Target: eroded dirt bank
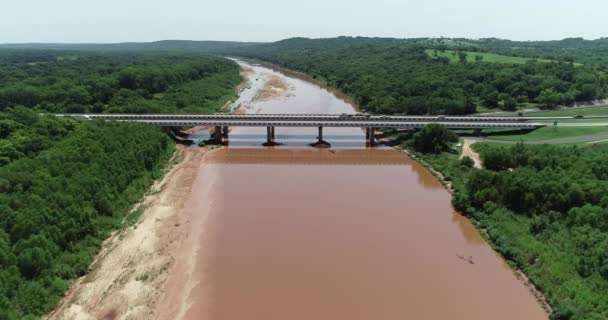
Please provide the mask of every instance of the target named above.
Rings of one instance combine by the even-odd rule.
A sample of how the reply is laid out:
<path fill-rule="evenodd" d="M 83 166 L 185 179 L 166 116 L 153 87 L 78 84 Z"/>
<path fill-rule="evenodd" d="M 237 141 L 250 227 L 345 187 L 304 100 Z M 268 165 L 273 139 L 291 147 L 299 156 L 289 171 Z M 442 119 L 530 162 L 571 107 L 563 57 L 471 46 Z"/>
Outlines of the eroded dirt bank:
<path fill-rule="evenodd" d="M 174 317 L 159 317 L 158 301 L 164 294 L 164 289 L 169 273 L 175 266 L 177 249 L 195 251 L 188 239 L 196 238 L 196 230 L 191 229 L 191 217 L 183 210 L 193 194 L 192 189 L 195 180 L 200 173 L 199 168 L 208 149 L 202 148 L 179 148 L 176 155 L 178 163 L 170 169 L 163 179 L 154 185 L 151 192 L 141 204 L 145 209 L 139 221 L 132 226 L 117 232 L 109 239 L 104 242 L 102 249 L 92 265 L 90 273 L 78 279 L 67 293 L 57 309 L 45 318 L 52 319 L 170 319 Z"/>

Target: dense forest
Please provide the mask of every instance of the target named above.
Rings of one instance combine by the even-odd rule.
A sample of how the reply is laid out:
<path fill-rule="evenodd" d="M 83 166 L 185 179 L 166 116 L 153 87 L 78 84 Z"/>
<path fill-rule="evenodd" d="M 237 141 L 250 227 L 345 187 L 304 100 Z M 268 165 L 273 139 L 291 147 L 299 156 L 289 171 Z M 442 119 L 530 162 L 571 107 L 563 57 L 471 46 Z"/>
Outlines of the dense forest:
<path fill-rule="evenodd" d="M 477 110 L 498 108 L 511 111 L 521 107 L 537 106 L 545 108 L 608 97 L 608 39 L 588 40 L 574 38 L 555 41 L 513 41 L 498 39 L 430 38 L 400 39 L 392 38 L 338 37 L 323 39 L 293 38 L 270 43 L 251 43 L 204 41 L 162 41 L 146 43 L 88 44 L 37 44 L 3 45 L 7 48 L 57 49 L 53 50 L 0 50 L 0 69 L 10 73 L 0 77 L 12 82 L 0 82 L 0 100 L 51 111 L 168 112 L 211 112 L 217 100 L 225 100 L 234 92 L 225 92 L 212 85 L 218 82 L 237 83 L 236 65 L 222 59 L 197 56 L 195 52 L 210 52 L 255 58 L 307 73 L 342 90 L 372 112 L 421 114 L 432 113 L 459 114 L 473 113 Z M 540 63 L 533 61 L 520 65 L 508 63 L 491 63 L 482 59 L 471 61 L 484 55 L 474 52 L 550 60 L 554 63 Z M 445 55 L 429 54 L 429 52 L 453 52 L 461 62 L 449 65 Z M 66 83 L 65 76 L 77 79 L 76 74 L 88 76 L 74 83 Z M 95 63 L 103 64 L 107 68 L 95 69 Z M 71 73 L 54 75 L 55 72 L 66 72 L 66 66 Z M 51 94 L 63 88 L 61 96 Z M 116 52 L 102 55 L 94 52 Z"/>
<path fill-rule="evenodd" d="M 421 148 L 416 143 L 420 138 L 410 133 L 394 136 L 403 142 L 405 147 L 420 150 L 422 158 L 443 173 L 446 180 L 451 181 L 455 192 L 453 203 L 457 209 L 473 218 L 479 228 L 484 230 L 498 251 L 517 267 L 521 269 L 542 292 L 554 309 L 551 318 L 557 320 L 599 320 L 608 318 L 608 163 L 608 144 L 601 144 L 589 146 L 543 145 L 534 146 L 521 144 L 510 146 L 491 144 L 474 145 L 483 158 L 485 170 L 473 169 L 470 159 L 459 160 L 458 155 L 444 149 L 430 148 Z M 439 130 L 426 130 L 434 137 L 440 137 Z M 431 145 L 438 141 L 449 142 L 449 138 L 435 139 Z"/>
<path fill-rule="evenodd" d="M 330 49 L 308 48 L 310 41 L 304 41 L 299 48 L 293 43 L 288 46 L 284 44 L 273 46 L 253 46 L 240 51 L 240 55 L 267 61 L 291 69 L 307 73 L 351 95 L 359 105 L 372 112 L 382 113 L 431 114 L 473 114 L 478 107 L 499 108 L 506 110 L 515 110 L 519 105 L 533 103 L 543 108 L 552 108 L 561 104 L 604 98 L 608 95 L 608 75 L 604 66 L 588 65 L 575 66 L 572 62 L 558 61 L 550 63 L 542 63 L 532 60 L 524 64 L 492 63 L 481 61 L 471 63 L 463 56 L 460 63 L 450 63 L 448 58 L 430 55 L 421 47 L 404 44 L 363 43 L 346 48 Z M 297 38 L 289 41 L 298 42 Z"/>
<path fill-rule="evenodd" d="M 218 111 L 221 106 L 236 94 L 235 88 L 241 80 L 238 65 L 230 60 L 196 54 L 178 53 L 174 54 L 148 53 L 115 53 L 111 54 L 53 51 L 9 51 L 0 51 L 0 111 L 17 106 L 22 106 L 44 112 L 56 113 L 60 112 L 79 113 L 83 112 L 150 113 L 158 112 L 175 113 L 201 112 L 206 113 Z"/>
<path fill-rule="evenodd" d="M 31 158 L 35 156 L 40 152 L 52 147 L 56 143 L 64 139 L 77 127 L 77 123 L 71 119 L 55 117 L 40 117 L 33 111 L 24 107 L 17 107 L 6 112 L 0 114 L 0 167 L 14 161 L 27 157 Z"/>
<path fill-rule="evenodd" d="M 27 115 L 34 124 L 28 132 L 37 135 L 40 127 L 53 132 L 70 132 L 67 137 L 35 155 L 25 155 L 20 159 L 0 168 L 0 319 L 18 319 L 26 315 L 39 316 L 53 308 L 73 278 L 87 272 L 89 265 L 99 246 L 113 228 L 119 226 L 130 206 L 141 197 L 153 180 L 159 176 L 173 149 L 173 144 L 168 136 L 157 129 L 135 124 L 92 122 L 57 121 L 30 111 Z M 21 110 L 15 117 L 22 117 L 25 111 Z"/>
<path fill-rule="evenodd" d="M 89 121 L 85 122 L 42 114 L 60 112 L 210 112 L 219 111 L 226 101 L 232 97 L 240 80 L 238 65 L 230 60 L 197 54 L 171 53 L 88 53 L 70 51 L 4 50 L 0 52 L 0 319 L 35 319 L 53 309 L 73 279 L 86 273 L 103 239 L 138 213 L 129 213 L 130 208 L 140 200 L 153 181 L 161 175 L 175 147 L 170 137 L 159 129 L 138 124 Z"/>
<path fill-rule="evenodd" d="M 108 53 L 115 52 L 130 52 L 134 53 L 151 52 L 202 52 L 211 53 L 234 48 L 258 44 L 259 43 L 247 42 L 219 41 L 201 41 L 179 40 L 161 40 L 163 41 L 145 42 L 135 42 L 113 43 L 101 44 L 103 43 L 81 43 L 77 44 L 61 43 L 35 43 L 13 44 L 0 44 L 0 49 L 42 50 L 47 50 L 87 51 Z"/>

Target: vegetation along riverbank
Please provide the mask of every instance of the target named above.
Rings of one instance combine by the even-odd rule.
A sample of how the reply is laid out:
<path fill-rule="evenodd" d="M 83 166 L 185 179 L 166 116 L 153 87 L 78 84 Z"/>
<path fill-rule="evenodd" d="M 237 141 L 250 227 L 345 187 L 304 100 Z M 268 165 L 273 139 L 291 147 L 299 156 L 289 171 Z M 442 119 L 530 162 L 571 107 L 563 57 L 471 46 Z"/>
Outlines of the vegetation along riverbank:
<path fill-rule="evenodd" d="M 605 319 L 608 315 L 605 307 L 608 303 L 608 230 L 601 221 L 606 221 L 608 212 L 608 184 L 605 176 L 608 171 L 604 160 L 608 153 L 608 145 L 502 145 L 485 143 L 472 146 L 481 155 L 485 169 L 475 169 L 470 161 L 459 160 L 458 152 L 453 149 L 453 138 L 434 139 L 443 143 L 420 149 L 420 134 L 401 133 L 392 135 L 392 139 L 406 149 L 418 150 L 414 155 L 435 170 L 453 192 L 453 203 L 456 209 L 470 217 L 498 251 L 516 268 L 523 271 L 531 282 L 540 290 L 553 309 L 552 319 Z"/>
<path fill-rule="evenodd" d="M 459 138 L 440 128 L 428 128 L 417 133 L 386 131 L 391 140 L 407 149 L 416 150 L 416 156 L 436 170 L 453 189 L 453 203 L 456 208 L 471 218 L 497 249 L 515 268 L 524 272 L 532 283 L 541 291 L 552 308 L 551 319 L 605 319 L 608 315 L 608 281 L 606 247 L 608 243 L 608 229 L 595 222 L 608 212 L 605 158 L 608 148 L 605 144 L 593 145 L 522 145 L 475 144 L 471 147 L 482 156 L 484 169 L 472 168 L 475 162 L 466 157 L 462 159 L 452 150 Z M 522 59 L 510 58 L 508 49 L 487 48 L 500 55 L 486 55 L 480 59 L 471 60 L 468 56 L 456 62 L 449 51 L 435 55 L 433 50 L 450 49 L 436 44 L 423 44 L 419 46 L 362 39 L 329 39 L 325 40 L 291 39 L 280 43 L 254 46 L 237 50 L 240 55 L 259 59 L 308 74 L 342 90 L 368 111 L 379 113 L 436 114 L 457 114 L 474 113 L 476 109 L 495 108 L 510 110 L 532 105 L 547 109 L 581 100 L 605 98 L 607 93 L 606 66 L 594 50 L 578 56 L 579 62 L 557 56 L 538 61 L 535 57 L 517 54 Z M 564 138 L 594 135 L 605 132 L 605 127 L 576 128 L 556 127 L 511 137 L 514 141 L 553 138 L 557 133 Z M 563 111 L 558 114 L 595 114 L 604 109 Z M 501 138 L 501 133 L 489 133 L 494 137 Z"/>
<path fill-rule="evenodd" d="M 156 227 L 156 219 L 164 219 L 163 228 L 184 226 L 177 216 L 166 220 L 165 211 L 132 210 L 157 178 L 161 177 L 175 150 L 173 141 L 160 130 L 135 124 L 86 122 L 40 115 L 59 112 L 204 113 L 221 111 L 233 97 L 242 78 L 237 62 L 198 53 L 123 52 L 39 51 L 11 50 L 0 52 L 0 319 L 36 318 L 52 310 L 73 281 L 94 269 L 106 271 L 129 266 L 108 264 L 90 265 L 105 240 L 117 230 L 135 222 L 140 214 L 147 214 L 155 220 L 142 220 L 141 229 Z M 540 289 L 551 306 L 553 319 L 604 319 L 608 317 L 608 220 L 608 168 L 606 164 L 608 145 L 523 145 L 516 141 L 601 135 L 606 127 L 573 128 L 556 126 L 525 134 L 490 133 L 497 139 L 512 140 L 514 145 L 479 143 L 469 147 L 480 155 L 484 168 L 474 168 L 475 162 L 452 151 L 459 137 L 441 127 L 431 126 L 417 132 L 385 132 L 393 142 L 416 152 L 416 156 L 443 176 L 443 180 L 452 186 L 454 207 L 471 218 L 502 255 Z M 550 109 L 563 104 L 601 99 L 608 97 L 608 70 L 601 55 L 589 48 L 569 57 L 548 48 L 523 51 L 526 47 L 510 50 L 498 42 L 472 42 L 455 49 L 444 43 L 419 40 L 402 41 L 364 38 L 338 38 L 322 40 L 291 39 L 275 43 L 234 47 L 219 51 L 256 59 L 304 73 L 347 94 L 358 106 L 373 113 L 400 114 L 469 114 L 481 109 L 515 110 L 531 106 Z M 79 313 L 79 299 L 95 290 L 81 282 L 100 280 L 116 287 L 94 292 L 99 301 L 137 291 L 159 293 L 167 263 L 150 257 L 163 252 L 151 247 L 130 246 L 152 256 L 139 256 L 144 267 L 105 278 L 93 273 L 73 286 L 63 311 Z M 93 306 L 82 304 L 87 316 L 100 317 L 117 313 L 143 316 L 151 300 L 140 300 L 134 312 L 124 303 L 120 310 L 98 310 Z M 601 113 L 605 106 L 590 110 L 550 111 L 560 115 L 586 115 Z M 185 171 L 194 168 L 205 152 L 200 150 L 181 167 Z M 270 90 L 282 93 L 288 87 L 275 81 L 268 84 Z M 130 244 L 115 237 L 106 242 L 118 249 Z M 159 203 L 165 206 L 171 197 L 161 193 Z M 141 240 L 141 233 L 126 233 L 124 237 Z M 167 250 L 180 241 L 174 243 L 156 242 Z M 186 190 L 193 175 L 184 175 Z M 107 255 L 121 261 L 121 255 Z"/>
<path fill-rule="evenodd" d="M 357 104 L 372 112 L 382 113 L 433 114 L 473 114 L 478 108 L 512 110 L 532 104 L 549 109 L 558 105 L 604 98 L 608 93 L 608 78 L 605 65 L 593 63 L 576 64 L 563 59 L 549 60 L 525 59 L 525 61 L 514 59 L 502 59 L 470 61 L 465 58 L 458 63 L 452 63 L 448 57 L 429 55 L 424 46 L 405 41 L 393 41 L 378 39 L 359 38 L 309 39 L 294 38 L 274 43 L 232 49 L 226 51 L 239 56 L 263 60 L 293 70 L 303 72 L 323 81 L 351 96 Z"/>
<path fill-rule="evenodd" d="M 135 204 L 142 200 L 154 181 L 163 175 L 175 150 L 175 142 L 159 129 L 139 124 L 90 121 L 84 122 L 40 114 L 59 112 L 212 112 L 221 110 L 226 101 L 232 98 L 241 79 L 238 65 L 230 60 L 198 54 L 124 53 L 97 53 L 8 50 L 0 55 L 0 319 L 35 319 L 54 309 L 75 279 L 92 271 L 107 268 L 102 274 L 90 274 L 89 281 L 99 276 L 124 276 L 116 265 L 105 263 L 91 265 L 103 242 L 118 230 L 134 225 L 146 207 L 133 210 Z M 133 269 L 133 278 L 142 283 L 159 265 L 145 270 Z M 134 248 L 141 253 L 149 252 L 128 241 L 119 241 L 121 248 Z M 108 283 L 114 285 L 115 298 L 121 297 L 118 283 L 127 284 L 120 279 Z M 147 266 L 144 262 L 151 257 L 140 257 L 141 267 Z M 148 214 L 162 217 L 161 209 Z M 99 318 L 105 315 L 93 313 L 90 317 Z M 88 306 L 100 301 L 91 298 Z M 127 257 L 121 257 L 122 262 L 132 261 Z M 107 295 L 104 285 L 100 296 Z M 84 294 L 94 294 L 94 290 Z"/>

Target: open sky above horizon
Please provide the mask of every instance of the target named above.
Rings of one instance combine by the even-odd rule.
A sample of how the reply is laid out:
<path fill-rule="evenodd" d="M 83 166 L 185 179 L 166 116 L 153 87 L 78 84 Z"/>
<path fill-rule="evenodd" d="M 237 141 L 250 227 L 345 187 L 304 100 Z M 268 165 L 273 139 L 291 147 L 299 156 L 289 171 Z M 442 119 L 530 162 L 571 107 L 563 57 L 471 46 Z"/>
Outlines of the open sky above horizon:
<path fill-rule="evenodd" d="M 78 0 L 7 0 L 0 11 L 0 43 L 51 42 L 99 43 L 137 41 L 151 41 L 169 39 L 195 40 L 274 41 L 297 36 L 316 38 L 340 36 L 370 36 L 404 38 L 417 37 L 461 37 L 472 38 L 495 37 L 516 40 L 552 40 L 573 37 L 592 39 L 608 36 L 608 0 L 510 0 L 425 0 L 356 0 L 344 1 L 310 0 L 293 3 L 277 0 L 246 1 L 242 0 L 108 0 L 95 2 Z"/>

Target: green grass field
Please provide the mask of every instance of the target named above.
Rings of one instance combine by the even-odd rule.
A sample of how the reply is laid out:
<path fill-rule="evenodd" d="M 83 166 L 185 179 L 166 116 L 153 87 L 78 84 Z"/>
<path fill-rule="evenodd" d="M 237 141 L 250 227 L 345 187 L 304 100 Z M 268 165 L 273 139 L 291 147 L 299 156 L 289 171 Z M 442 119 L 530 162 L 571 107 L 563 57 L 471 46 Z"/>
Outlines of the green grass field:
<path fill-rule="evenodd" d="M 608 106 L 596 106 L 598 107 L 575 108 L 562 110 L 546 111 L 534 112 L 526 113 L 527 116 L 575 116 L 580 115 L 584 116 L 591 115 L 608 115 Z"/>
<path fill-rule="evenodd" d="M 547 123 L 551 123 L 551 124 L 556 121 L 559 123 L 606 123 L 608 126 L 608 117 L 604 117 L 606 118 L 601 118 L 581 119 L 571 119 L 551 120 L 534 120 L 530 122 Z"/>
<path fill-rule="evenodd" d="M 498 108 L 489 108 L 480 104 L 481 105 L 476 106 L 476 112 L 479 113 L 485 113 L 498 112 L 502 112 L 504 111 Z"/>
<path fill-rule="evenodd" d="M 555 127 L 551 126 L 549 127 L 544 127 L 525 134 L 502 135 L 497 132 L 488 136 L 488 138 L 497 140 L 516 141 L 522 140 L 526 141 L 559 139 L 579 137 L 593 135 L 606 134 L 608 137 L 608 126 L 594 127 Z"/>
<path fill-rule="evenodd" d="M 514 113 L 517 112 L 523 111 L 527 109 L 535 109 L 539 108 L 540 105 L 537 103 L 525 102 L 527 103 L 521 103 L 517 105 L 516 111 L 505 111 L 499 108 L 490 108 L 486 107 L 481 104 L 477 105 L 476 108 L 476 113 L 499 113 L 497 116 L 503 116 L 500 113 L 505 113 L 504 116 L 509 116 L 513 116 Z M 535 114 L 530 113 L 531 117 Z"/>
<path fill-rule="evenodd" d="M 520 64 L 524 64 L 533 59 L 529 58 L 518 57 L 508 56 L 491 53 L 482 52 L 464 51 L 467 55 L 467 62 L 475 62 L 477 54 L 478 55 L 483 57 L 482 62 L 499 63 Z M 437 51 L 439 57 L 444 57 L 449 58 L 450 62 L 455 63 L 459 62 L 459 58 L 457 52 L 453 50 L 447 50 L 443 52 Z M 434 57 L 435 55 L 435 51 L 431 49 L 427 49 L 426 52 L 429 56 Z M 545 59 L 535 59 L 539 62 L 548 63 L 553 62 L 553 60 Z"/>

